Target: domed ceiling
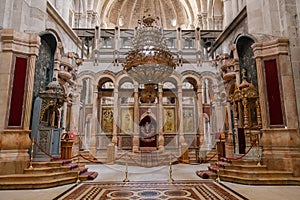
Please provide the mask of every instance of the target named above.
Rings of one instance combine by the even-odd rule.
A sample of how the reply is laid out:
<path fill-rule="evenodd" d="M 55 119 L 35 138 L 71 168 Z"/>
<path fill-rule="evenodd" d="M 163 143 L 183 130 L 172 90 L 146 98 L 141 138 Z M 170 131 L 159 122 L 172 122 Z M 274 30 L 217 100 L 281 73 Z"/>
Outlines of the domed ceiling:
<path fill-rule="evenodd" d="M 194 0 L 104 0 L 101 7 L 100 18 L 100 26 L 107 28 L 114 28 L 116 25 L 123 29 L 132 28 L 136 27 L 138 19 L 140 19 L 145 15 L 151 14 L 156 17 L 159 17 L 163 25 L 164 29 L 176 29 L 177 27 L 188 28 L 192 28 L 197 24 L 194 24 L 197 19 L 197 13 L 199 13 L 198 9 L 200 8 L 200 1 Z"/>

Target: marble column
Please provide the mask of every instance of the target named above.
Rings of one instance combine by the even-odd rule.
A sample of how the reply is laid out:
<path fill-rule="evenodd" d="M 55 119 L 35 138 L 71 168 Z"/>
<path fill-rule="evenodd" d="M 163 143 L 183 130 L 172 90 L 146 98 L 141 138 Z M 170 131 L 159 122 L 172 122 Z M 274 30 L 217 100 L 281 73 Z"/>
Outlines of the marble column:
<path fill-rule="evenodd" d="M 63 118 L 62 119 L 62 123 L 63 121 L 62 125 L 63 126 L 59 128 L 63 128 L 65 129 L 61 131 L 65 132 L 66 130 L 66 124 L 67 114 L 68 102 L 64 102 L 63 107 L 62 105 L 61 112 L 63 109 L 63 115 L 59 117 Z"/>
<path fill-rule="evenodd" d="M 114 143 L 116 146 L 118 141 L 117 136 L 117 129 L 119 122 L 119 106 L 120 108 L 119 101 L 119 95 L 118 90 L 119 86 L 117 85 L 115 85 L 114 92 L 114 99 L 113 116 L 114 121 L 113 126 L 113 128 L 112 143 Z"/>
<path fill-rule="evenodd" d="M 135 84 L 134 87 L 134 127 L 133 142 L 133 146 L 132 151 L 134 152 L 138 152 L 139 150 L 139 99 L 138 88 L 138 84 Z"/>
<path fill-rule="evenodd" d="M 203 29 L 203 21 L 202 23 L 203 18 L 202 20 L 202 15 L 200 14 L 197 15 L 198 19 L 198 26 L 202 31 Z"/>
<path fill-rule="evenodd" d="M 233 157 L 234 155 L 234 145 L 233 140 L 234 142 L 233 128 L 235 127 L 232 127 L 231 110 L 231 106 L 230 102 L 226 102 L 226 106 L 225 108 L 227 113 L 228 121 L 228 131 L 226 141 L 226 157 Z"/>
<path fill-rule="evenodd" d="M 204 139 L 204 135 L 203 118 L 203 112 L 202 95 L 202 84 L 199 84 L 197 90 L 197 105 L 198 121 L 198 131 L 197 131 L 199 135 L 199 143 L 200 143 L 199 147 L 204 147 L 204 143 L 205 143 Z"/>
<path fill-rule="evenodd" d="M 205 145 L 206 143 L 204 133 L 203 113 L 202 93 L 202 85 L 201 82 L 198 86 L 197 91 L 196 98 L 197 96 L 197 111 L 198 115 L 197 116 L 198 120 L 197 121 L 198 125 L 197 130 L 197 134 L 198 148 L 200 148 L 196 151 L 197 153 L 197 159 L 200 158 L 202 159 L 204 156 L 203 152 L 204 152 Z"/>
<path fill-rule="evenodd" d="M 232 5 L 231 0 L 223 0 L 224 11 L 223 14 L 224 12 L 223 28 L 227 27 L 231 22 L 232 18 Z"/>
<path fill-rule="evenodd" d="M 62 13 L 61 14 L 65 21 L 68 22 L 69 22 L 69 15 L 70 9 L 69 11 L 71 4 L 71 0 L 66 0 L 62 1 L 55 1 L 58 2 L 62 2 L 63 5 L 61 9 Z"/>
<path fill-rule="evenodd" d="M 238 0 L 232 0 L 232 17 L 235 18 L 238 12 Z"/>
<path fill-rule="evenodd" d="M 163 86 L 162 84 L 158 84 L 158 133 L 159 133 L 158 137 L 159 141 L 158 140 L 159 146 L 159 150 L 163 151 L 164 149 L 164 138 L 163 131 L 164 121 L 163 117 L 164 113 L 163 104 Z"/>
<path fill-rule="evenodd" d="M 162 132 L 163 130 L 163 104 L 162 99 L 163 101 L 162 97 L 163 99 L 163 86 L 162 84 L 158 84 L 158 132 Z"/>
<path fill-rule="evenodd" d="M 186 142 L 185 141 L 183 130 L 183 113 L 182 98 L 183 98 L 182 95 L 182 86 L 180 85 L 178 85 L 178 121 L 179 125 L 178 129 L 179 139 L 179 145 L 181 145 Z"/>
<path fill-rule="evenodd" d="M 208 29 L 208 13 L 207 12 L 203 12 L 201 13 L 202 17 L 203 29 L 206 30 Z"/>
<path fill-rule="evenodd" d="M 93 12 L 92 10 L 88 10 L 87 13 L 87 28 L 94 28 L 92 26 Z"/>
<path fill-rule="evenodd" d="M 20 32 L 10 29 L 3 29 L 1 34 L 2 48 L 0 55 L 1 64 L 0 68 L 1 72 L 0 77 L 0 92 L 1 98 L 0 109 L 2 112 L 0 119 L 0 174 L 22 174 L 24 169 L 28 166 L 29 158 L 28 150 L 31 143 L 29 135 L 31 131 L 29 130 L 32 105 L 33 86 L 35 67 L 35 61 L 39 51 L 40 39 L 38 35 Z M 10 83 L 13 78 L 13 68 L 15 64 L 15 56 L 27 59 L 27 64 L 26 79 L 22 115 L 20 125 L 19 127 L 12 127 L 8 126 L 8 120 L 6 116 L 10 112 L 7 105 L 11 105 L 10 98 L 12 84 Z"/>
<path fill-rule="evenodd" d="M 94 156 L 96 153 L 96 145 L 97 147 L 96 140 L 96 135 L 98 131 L 98 126 L 100 126 L 100 122 L 98 120 L 98 86 L 97 84 L 93 84 L 93 91 L 92 89 L 93 93 L 89 95 L 93 96 L 92 97 L 92 121 L 91 119 L 92 124 L 92 128 L 90 136 L 90 138 L 88 138 L 89 142 L 89 146 L 90 154 L 91 152 Z M 91 85 L 92 85 L 92 84 L 88 84 Z"/>
<path fill-rule="evenodd" d="M 82 141 L 80 137 L 79 126 L 80 120 L 79 116 L 80 116 L 80 95 L 79 91 L 81 90 L 77 89 L 81 87 L 75 86 L 75 89 L 73 95 L 71 110 L 70 121 L 70 132 L 74 133 L 78 138 L 76 145 L 74 142 L 73 151 L 73 155 L 78 153 L 80 146 L 82 146 Z"/>
<path fill-rule="evenodd" d="M 177 47 L 176 47 L 180 53 L 181 50 L 182 52 L 182 40 L 181 29 L 179 26 L 177 29 Z"/>

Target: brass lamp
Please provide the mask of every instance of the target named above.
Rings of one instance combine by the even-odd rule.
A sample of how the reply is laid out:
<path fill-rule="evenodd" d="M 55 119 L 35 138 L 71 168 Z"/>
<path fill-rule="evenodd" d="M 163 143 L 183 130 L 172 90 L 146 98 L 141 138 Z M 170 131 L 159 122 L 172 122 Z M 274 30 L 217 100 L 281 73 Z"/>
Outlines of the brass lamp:
<path fill-rule="evenodd" d="M 148 16 L 144 16 L 138 23 L 133 41 L 133 47 L 127 54 L 123 68 L 134 80 L 141 84 L 145 84 L 145 86 L 150 85 L 161 83 L 167 80 L 170 75 L 172 74 L 176 67 L 176 64 L 172 54 L 167 47 L 163 36 L 163 32 L 161 27 L 157 25 L 159 18 L 153 18 L 150 13 Z"/>

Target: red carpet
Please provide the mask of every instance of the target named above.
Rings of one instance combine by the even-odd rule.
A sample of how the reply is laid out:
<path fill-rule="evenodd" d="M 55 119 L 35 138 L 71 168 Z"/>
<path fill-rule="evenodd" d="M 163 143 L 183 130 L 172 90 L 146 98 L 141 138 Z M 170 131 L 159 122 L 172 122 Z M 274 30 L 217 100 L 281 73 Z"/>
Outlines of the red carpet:
<path fill-rule="evenodd" d="M 135 199 L 139 200 L 143 199 L 154 200 L 164 199 L 171 200 L 191 200 L 195 199 L 204 200 L 208 199 L 211 200 L 246 200 L 246 198 L 231 190 L 225 187 L 218 183 L 211 181 L 201 181 L 193 182 L 177 181 L 173 183 L 163 182 L 130 182 L 126 183 L 120 182 L 87 183 L 83 183 L 68 191 L 55 198 L 55 200 L 74 200 L 78 199 L 93 200 L 104 200 L 108 199 L 115 200 Z"/>

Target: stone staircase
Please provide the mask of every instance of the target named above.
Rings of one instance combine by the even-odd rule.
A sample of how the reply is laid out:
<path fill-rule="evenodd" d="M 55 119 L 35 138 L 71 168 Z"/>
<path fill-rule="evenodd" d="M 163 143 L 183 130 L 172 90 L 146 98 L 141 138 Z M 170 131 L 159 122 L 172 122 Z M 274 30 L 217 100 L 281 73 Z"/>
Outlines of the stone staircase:
<path fill-rule="evenodd" d="M 199 155 L 197 155 L 197 151 L 195 150 L 189 150 L 189 155 L 188 153 L 189 159 L 189 164 L 199 164 Z"/>
<path fill-rule="evenodd" d="M 195 173 L 202 178 L 207 179 L 215 179 L 218 177 L 223 181 L 231 182 L 235 183 L 251 185 L 300 185 L 300 177 L 294 177 L 292 172 L 288 171 L 269 170 L 266 165 L 262 165 L 258 166 L 256 160 L 248 160 L 244 159 L 240 160 L 233 160 L 221 159 L 221 160 L 211 164 L 208 168 L 208 170 L 200 170 Z"/>
<path fill-rule="evenodd" d="M 80 167 L 75 163 L 70 160 L 60 160 L 62 161 L 40 162 L 33 162 L 32 165 L 33 168 L 29 168 L 25 169 L 23 174 L 0 175 L 0 189 L 37 189 L 53 187 L 68 184 L 75 183 L 79 180 L 81 181 L 92 180 L 96 178 L 98 174 L 97 172 L 89 172 L 87 168 L 80 166 Z"/>
<path fill-rule="evenodd" d="M 217 162 L 218 157 L 217 159 L 217 153 L 216 149 L 211 149 L 206 155 L 204 160 L 202 162 L 206 163 L 205 162 L 213 163 Z"/>

